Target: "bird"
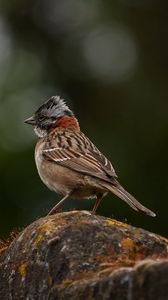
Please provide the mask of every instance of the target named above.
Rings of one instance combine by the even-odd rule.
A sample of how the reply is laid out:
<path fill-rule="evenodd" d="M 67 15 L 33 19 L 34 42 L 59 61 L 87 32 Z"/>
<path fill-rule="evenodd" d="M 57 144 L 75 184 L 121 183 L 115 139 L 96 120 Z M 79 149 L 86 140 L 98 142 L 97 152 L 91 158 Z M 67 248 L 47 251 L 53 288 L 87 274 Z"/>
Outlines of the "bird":
<path fill-rule="evenodd" d="M 78 120 L 75 115 L 66 103 L 64 99 L 59 96 L 52 96 L 40 106 L 32 116 L 24 121 L 24 122 L 33 126 L 38 139 L 35 148 L 35 161 L 39 175 L 44 184 L 51 190 L 63 196 L 59 202 L 49 211 L 48 215 L 55 214 L 67 198 L 84 199 L 92 198 L 96 199 L 93 207 L 92 212 L 95 213 L 103 197 L 109 192 L 113 193 L 128 204 L 132 208 L 136 211 L 140 211 L 152 217 L 157 215 L 138 201 L 131 194 L 125 190 L 119 182 L 115 171 L 111 163 L 91 141 L 80 129 L 80 126 Z"/>

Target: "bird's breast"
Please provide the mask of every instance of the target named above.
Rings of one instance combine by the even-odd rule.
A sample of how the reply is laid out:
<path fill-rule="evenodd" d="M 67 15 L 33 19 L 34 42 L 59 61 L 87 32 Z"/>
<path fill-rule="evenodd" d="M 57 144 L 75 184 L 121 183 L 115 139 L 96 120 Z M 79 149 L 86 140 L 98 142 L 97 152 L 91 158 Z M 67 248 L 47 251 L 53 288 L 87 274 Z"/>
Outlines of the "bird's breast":
<path fill-rule="evenodd" d="M 51 190 L 55 191 L 56 193 L 65 195 L 70 194 L 75 198 L 91 198 L 95 197 L 97 193 L 104 192 L 104 190 L 100 187 L 98 182 L 99 180 L 94 178 L 72 170 L 66 167 L 62 166 L 56 162 L 48 160 L 43 155 L 43 151 L 45 147 L 45 143 L 43 141 L 39 141 L 36 146 L 35 151 L 35 160 L 38 172 L 41 179 L 46 186 Z"/>

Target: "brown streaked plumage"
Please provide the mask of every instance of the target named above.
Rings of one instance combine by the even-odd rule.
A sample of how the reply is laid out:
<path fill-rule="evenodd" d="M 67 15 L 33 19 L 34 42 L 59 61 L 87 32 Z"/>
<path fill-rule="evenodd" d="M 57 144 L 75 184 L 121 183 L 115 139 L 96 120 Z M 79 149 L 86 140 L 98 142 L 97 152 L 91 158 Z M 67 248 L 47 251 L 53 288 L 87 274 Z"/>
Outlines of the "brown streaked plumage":
<path fill-rule="evenodd" d="M 111 163 L 80 130 L 79 124 L 73 113 L 59 96 L 53 96 L 37 110 L 33 117 L 29 118 L 25 122 L 34 126 L 34 130 L 39 137 L 35 150 L 35 159 L 39 175 L 48 188 L 64 196 L 58 204 L 56 204 L 49 214 L 53 214 L 68 197 L 72 197 L 81 199 L 90 198 L 97 198 L 92 212 L 95 212 L 100 203 L 101 200 L 107 192 L 112 192 L 131 206 L 134 210 L 141 211 L 150 216 L 155 216 L 155 213 L 145 207 L 139 202 L 121 186 L 117 179 L 117 176 Z"/>

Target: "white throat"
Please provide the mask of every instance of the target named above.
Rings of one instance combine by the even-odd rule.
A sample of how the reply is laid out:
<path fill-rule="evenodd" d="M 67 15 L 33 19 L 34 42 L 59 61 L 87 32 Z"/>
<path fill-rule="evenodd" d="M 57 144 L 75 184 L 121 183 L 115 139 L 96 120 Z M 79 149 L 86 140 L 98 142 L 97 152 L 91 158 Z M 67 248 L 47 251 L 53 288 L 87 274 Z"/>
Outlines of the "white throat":
<path fill-rule="evenodd" d="M 34 129 L 36 135 L 40 138 L 44 137 L 47 133 L 47 130 L 40 129 L 38 126 L 35 126 Z"/>

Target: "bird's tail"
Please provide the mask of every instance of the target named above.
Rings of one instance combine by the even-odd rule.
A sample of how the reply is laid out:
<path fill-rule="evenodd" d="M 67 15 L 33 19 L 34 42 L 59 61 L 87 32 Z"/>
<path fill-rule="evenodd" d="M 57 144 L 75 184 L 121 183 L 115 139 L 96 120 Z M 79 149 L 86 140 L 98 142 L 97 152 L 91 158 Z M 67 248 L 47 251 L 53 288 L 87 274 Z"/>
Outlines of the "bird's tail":
<path fill-rule="evenodd" d="M 108 190 L 116 195 L 121 199 L 123 200 L 131 207 L 135 210 L 137 211 L 141 211 L 150 216 L 155 217 L 156 215 L 156 214 L 144 206 L 139 202 L 129 193 L 121 186 L 119 182 L 116 181 L 114 184 L 115 185 L 109 184 L 104 184 L 102 185 L 108 189 Z"/>

